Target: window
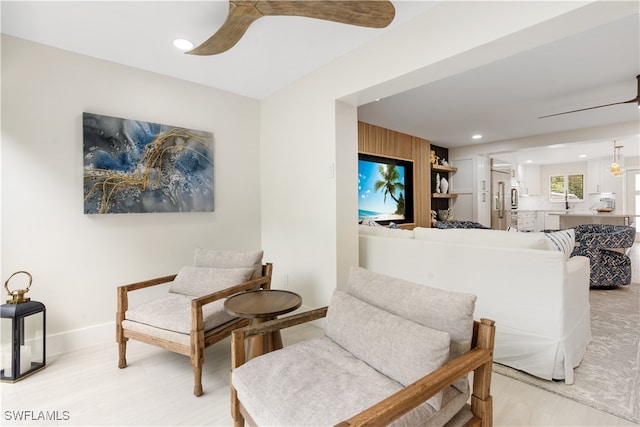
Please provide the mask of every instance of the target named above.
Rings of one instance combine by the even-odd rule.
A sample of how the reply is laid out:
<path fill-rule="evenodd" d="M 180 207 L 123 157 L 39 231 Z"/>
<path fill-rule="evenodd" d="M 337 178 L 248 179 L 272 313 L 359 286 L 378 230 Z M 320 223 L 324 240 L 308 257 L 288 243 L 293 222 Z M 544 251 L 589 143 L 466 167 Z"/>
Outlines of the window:
<path fill-rule="evenodd" d="M 549 199 L 553 202 L 562 202 L 566 201 L 573 202 L 582 201 L 584 198 L 584 174 L 571 174 L 569 175 L 554 175 L 550 176 L 549 187 Z"/>

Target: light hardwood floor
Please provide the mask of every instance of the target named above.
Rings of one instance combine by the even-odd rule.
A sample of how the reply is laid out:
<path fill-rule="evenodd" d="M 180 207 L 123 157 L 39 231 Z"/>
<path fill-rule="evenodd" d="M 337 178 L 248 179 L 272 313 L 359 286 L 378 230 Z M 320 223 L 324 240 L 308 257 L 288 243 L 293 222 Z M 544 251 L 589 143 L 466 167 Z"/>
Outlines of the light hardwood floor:
<path fill-rule="evenodd" d="M 1 383 L 1 414 L 0 425 L 37 426 L 231 426 L 232 422 L 229 411 L 229 384 L 230 344 L 228 339 L 207 349 L 203 375 L 204 395 L 198 398 L 192 395 L 192 373 L 189 358 L 140 343 L 130 341 L 128 355 L 129 366 L 122 370 L 117 368 L 117 346 L 115 342 L 95 346 L 71 353 L 50 357 L 44 370 L 15 384 Z M 495 373 L 492 380 L 492 393 L 494 397 L 494 425 L 499 426 L 632 426 L 636 424 Z M 321 329 L 313 326 L 302 326 L 286 330 L 283 335 L 285 345 L 322 334 Z M 630 253 L 634 266 L 634 282 L 640 281 L 639 268 L 640 258 L 639 243 Z M 28 417 L 28 420 L 18 421 L 18 417 Z"/>
<path fill-rule="evenodd" d="M 2 425 L 39 426 L 231 426 L 232 422 L 229 411 L 229 339 L 208 348 L 203 376 L 204 395 L 196 398 L 192 393 L 192 375 L 189 358 L 131 341 L 128 355 L 129 367 L 121 370 L 117 368 L 117 348 L 115 343 L 95 346 L 71 353 L 52 357 L 44 370 L 15 384 L 2 383 Z M 492 383 L 492 393 L 494 397 L 494 425 L 499 426 L 634 426 L 635 424 L 503 376 L 494 373 Z M 322 330 L 311 325 L 290 329 L 283 336 L 286 345 L 296 341 L 321 334 Z M 38 419 L 18 422 L 15 417 L 30 415 L 30 419 L 42 417 Z M 46 415 L 54 418 L 47 420 Z"/>

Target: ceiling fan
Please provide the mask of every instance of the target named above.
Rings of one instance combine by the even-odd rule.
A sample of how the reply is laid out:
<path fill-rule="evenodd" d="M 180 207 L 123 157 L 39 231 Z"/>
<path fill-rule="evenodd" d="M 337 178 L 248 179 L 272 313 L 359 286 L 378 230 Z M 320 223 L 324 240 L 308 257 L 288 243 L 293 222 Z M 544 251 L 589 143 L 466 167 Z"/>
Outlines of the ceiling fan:
<path fill-rule="evenodd" d="M 197 55 L 214 55 L 226 51 L 235 45 L 254 21 L 264 16 L 301 16 L 372 28 L 383 28 L 391 23 L 395 15 L 395 9 L 390 0 L 372 0 L 362 1 L 350 0 L 344 1 L 322 0 L 256 0 L 250 1 L 230 0 L 227 19 L 216 33 L 203 43 L 187 53 Z"/>
<path fill-rule="evenodd" d="M 540 119 L 550 117 L 566 114 L 583 111 L 610 106 L 631 103 L 637 103 L 640 109 L 640 75 L 636 76 L 638 87 L 637 94 L 635 98 L 625 101 L 607 104 L 591 107 L 559 113 L 539 117 Z"/>

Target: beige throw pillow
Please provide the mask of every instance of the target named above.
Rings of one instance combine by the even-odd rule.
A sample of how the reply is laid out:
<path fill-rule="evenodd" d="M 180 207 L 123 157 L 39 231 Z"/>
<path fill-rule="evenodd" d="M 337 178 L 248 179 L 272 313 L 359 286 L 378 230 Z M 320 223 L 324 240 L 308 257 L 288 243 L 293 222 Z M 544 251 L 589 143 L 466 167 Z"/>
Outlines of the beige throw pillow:
<path fill-rule="evenodd" d="M 407 319 L 395 315 L 364 302 L 342 291 L 336 289 L 328 308 L 327 317 L 326 335 L 356 357 L 383 374 L 406 386 L 412 383 L 443 365 L 449 357 L 450 337 L 448 333 L 429 328 Z M 443 394 L 439 393 L 427 402 L 437 410 L 440 409 Z"/>
<path fill-rule="evenodd" d="M 262 265 L 263 251 L 247 251 L 243 252 L 239 251 L 220 250 L 197 248 L 195 251 L 194 262 L 194 266 L 199 267 L 222 268 L 254 268 L 254 273 L 252 278 L 257 278 L 261 276 L 262 272 Z"/>

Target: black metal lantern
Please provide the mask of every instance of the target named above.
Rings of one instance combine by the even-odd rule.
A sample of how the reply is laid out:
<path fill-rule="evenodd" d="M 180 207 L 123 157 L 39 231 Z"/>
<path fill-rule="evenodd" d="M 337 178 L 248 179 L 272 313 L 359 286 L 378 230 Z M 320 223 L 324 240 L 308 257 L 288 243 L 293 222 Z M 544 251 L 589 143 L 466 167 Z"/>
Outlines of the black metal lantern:
<path fill-rule="evenodd" d="M 0 372 L 0 381 L 5 382 L 15 382 L 40 370 L 45 367 L 45 361 L 46 349 L 45 345 L 46 323 L 46 310 L 44 304 L 24 297 L 31 287 L 32 277 L 27 271 L 18 271 L 10 276 L 4 285 L 7 292 L 12 298 L 0 307 L 1 313 L 2 368 Z M 8 286 L 9 280 L 18 274 L 27 274 L 29 281 L 27 288 L 11 291 Z"/>

